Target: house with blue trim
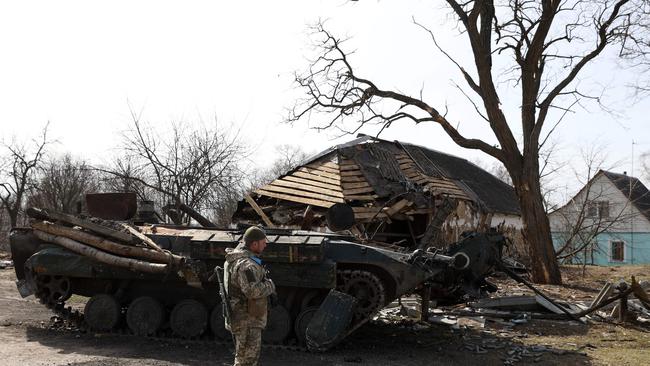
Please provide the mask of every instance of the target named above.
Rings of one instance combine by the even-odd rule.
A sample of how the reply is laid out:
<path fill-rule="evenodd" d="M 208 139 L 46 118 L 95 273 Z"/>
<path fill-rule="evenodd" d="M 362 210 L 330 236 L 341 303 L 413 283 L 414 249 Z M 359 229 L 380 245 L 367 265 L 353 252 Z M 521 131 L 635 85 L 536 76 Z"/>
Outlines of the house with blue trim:
<path fill-rule="evenodd" d="M 562 263 L 605 265 L 650 264 L 650 191 L 640 180 L 625 173 L 621 174 L 600 170 L 567 204 L 549 214 L 554 245 L 559 258 Z"/>

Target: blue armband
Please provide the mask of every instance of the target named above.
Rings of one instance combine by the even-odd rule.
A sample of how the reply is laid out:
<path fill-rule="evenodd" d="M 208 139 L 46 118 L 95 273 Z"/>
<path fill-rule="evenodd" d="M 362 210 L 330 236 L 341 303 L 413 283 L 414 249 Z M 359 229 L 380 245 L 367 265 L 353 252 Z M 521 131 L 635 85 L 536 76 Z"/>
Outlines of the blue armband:
<path fill-rule="evenodd" d="M 259 265 L 261 266 L 262 265 L 262 261 L 259 257 L 255 256 L 250 256 L 250 260 L 251 259 Z"/>

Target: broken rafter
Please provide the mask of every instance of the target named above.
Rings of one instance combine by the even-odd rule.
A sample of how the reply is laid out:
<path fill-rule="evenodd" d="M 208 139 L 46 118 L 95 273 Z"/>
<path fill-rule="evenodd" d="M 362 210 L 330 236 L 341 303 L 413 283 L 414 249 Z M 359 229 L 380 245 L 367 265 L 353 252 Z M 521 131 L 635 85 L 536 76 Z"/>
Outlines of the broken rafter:
<path fill-rule="evenodd" d="M 274 228 L 275 226 L 268 216 L 267 216 L 259 206 L 249 194 L 246 194 L 244 197 L 245 199 L 253 209 L 262 219 L 267 226 L 267 227 Z"/>
<path fill-rule="evenodd" d="M 401 199 L 401 200 L 391 206 L 385 211 L 388 216 L 392 216 L 401 211 L 405 208 L 412 205 L 414 203 L 406 199 Z"/>

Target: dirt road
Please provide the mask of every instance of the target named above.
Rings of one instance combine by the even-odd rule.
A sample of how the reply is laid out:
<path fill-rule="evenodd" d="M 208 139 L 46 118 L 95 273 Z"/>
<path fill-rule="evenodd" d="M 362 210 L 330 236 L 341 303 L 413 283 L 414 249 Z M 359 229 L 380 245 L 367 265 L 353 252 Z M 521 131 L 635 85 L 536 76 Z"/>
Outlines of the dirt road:
<path fill-rule="evenodd" d="M 408 321 L 387 322 L 375 321 L 365 326 L 339 346 L 323 355 L 297 351 L 263 348 L 261 365 L 272 366 L 298 365 L 323 366 L 364 364 L 369 365 L 397 365 L 404 366 L 427 365 L 503 365 L 505 361 L 518 365 L 527 364 L 561 365 L 570 364 L 609 364 L 593 358 L 601 352 L 609 353 L 607 349 L 594 345 L 586 346 L 579 341 L 593 330 L 587 326 L 575 324 L 568 327 L 561 324 L 531 324 L 511 329 L 501 329 L 498 323 L 486 324 L 485 329 L 465 329 L 455 330 L 443 325 L 430 325 Z M 32 297 L 21 299 L 15 287 L 13 269 L 0 270 L 0 365 L 230 365 L 232 357 L 227 347 L 209 342 L 199 342 L 170 339 L 143 338 L 127 335 L 114 335 L 87 333 L 63 327 L 52 327 L 52 314 Z M 572 337 L 576 343 L 565 344 L 558 337 Z M 642 343 L 643 351 L 648 353 L 648 343 Z M 603 330 L 595 329 L 598 338 Z M 612 348 L 621 346 L 612 342 Z"/>

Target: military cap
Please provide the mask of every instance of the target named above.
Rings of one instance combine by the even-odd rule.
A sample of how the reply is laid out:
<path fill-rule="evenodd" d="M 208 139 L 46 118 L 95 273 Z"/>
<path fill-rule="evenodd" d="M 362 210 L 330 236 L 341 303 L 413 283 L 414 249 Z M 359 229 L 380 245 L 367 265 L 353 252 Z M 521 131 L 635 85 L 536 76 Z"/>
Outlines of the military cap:
<path fill-rule="evenodd" d="M 266 238 L 266 234 L 264 230 L 262 228 L 255 226 L 253 226 L 248 228 L 245 232 L 243 236 L 243 239 L 246 245 L 248 245 L 254 241 L 256 241 L 261 240 Z"/>

